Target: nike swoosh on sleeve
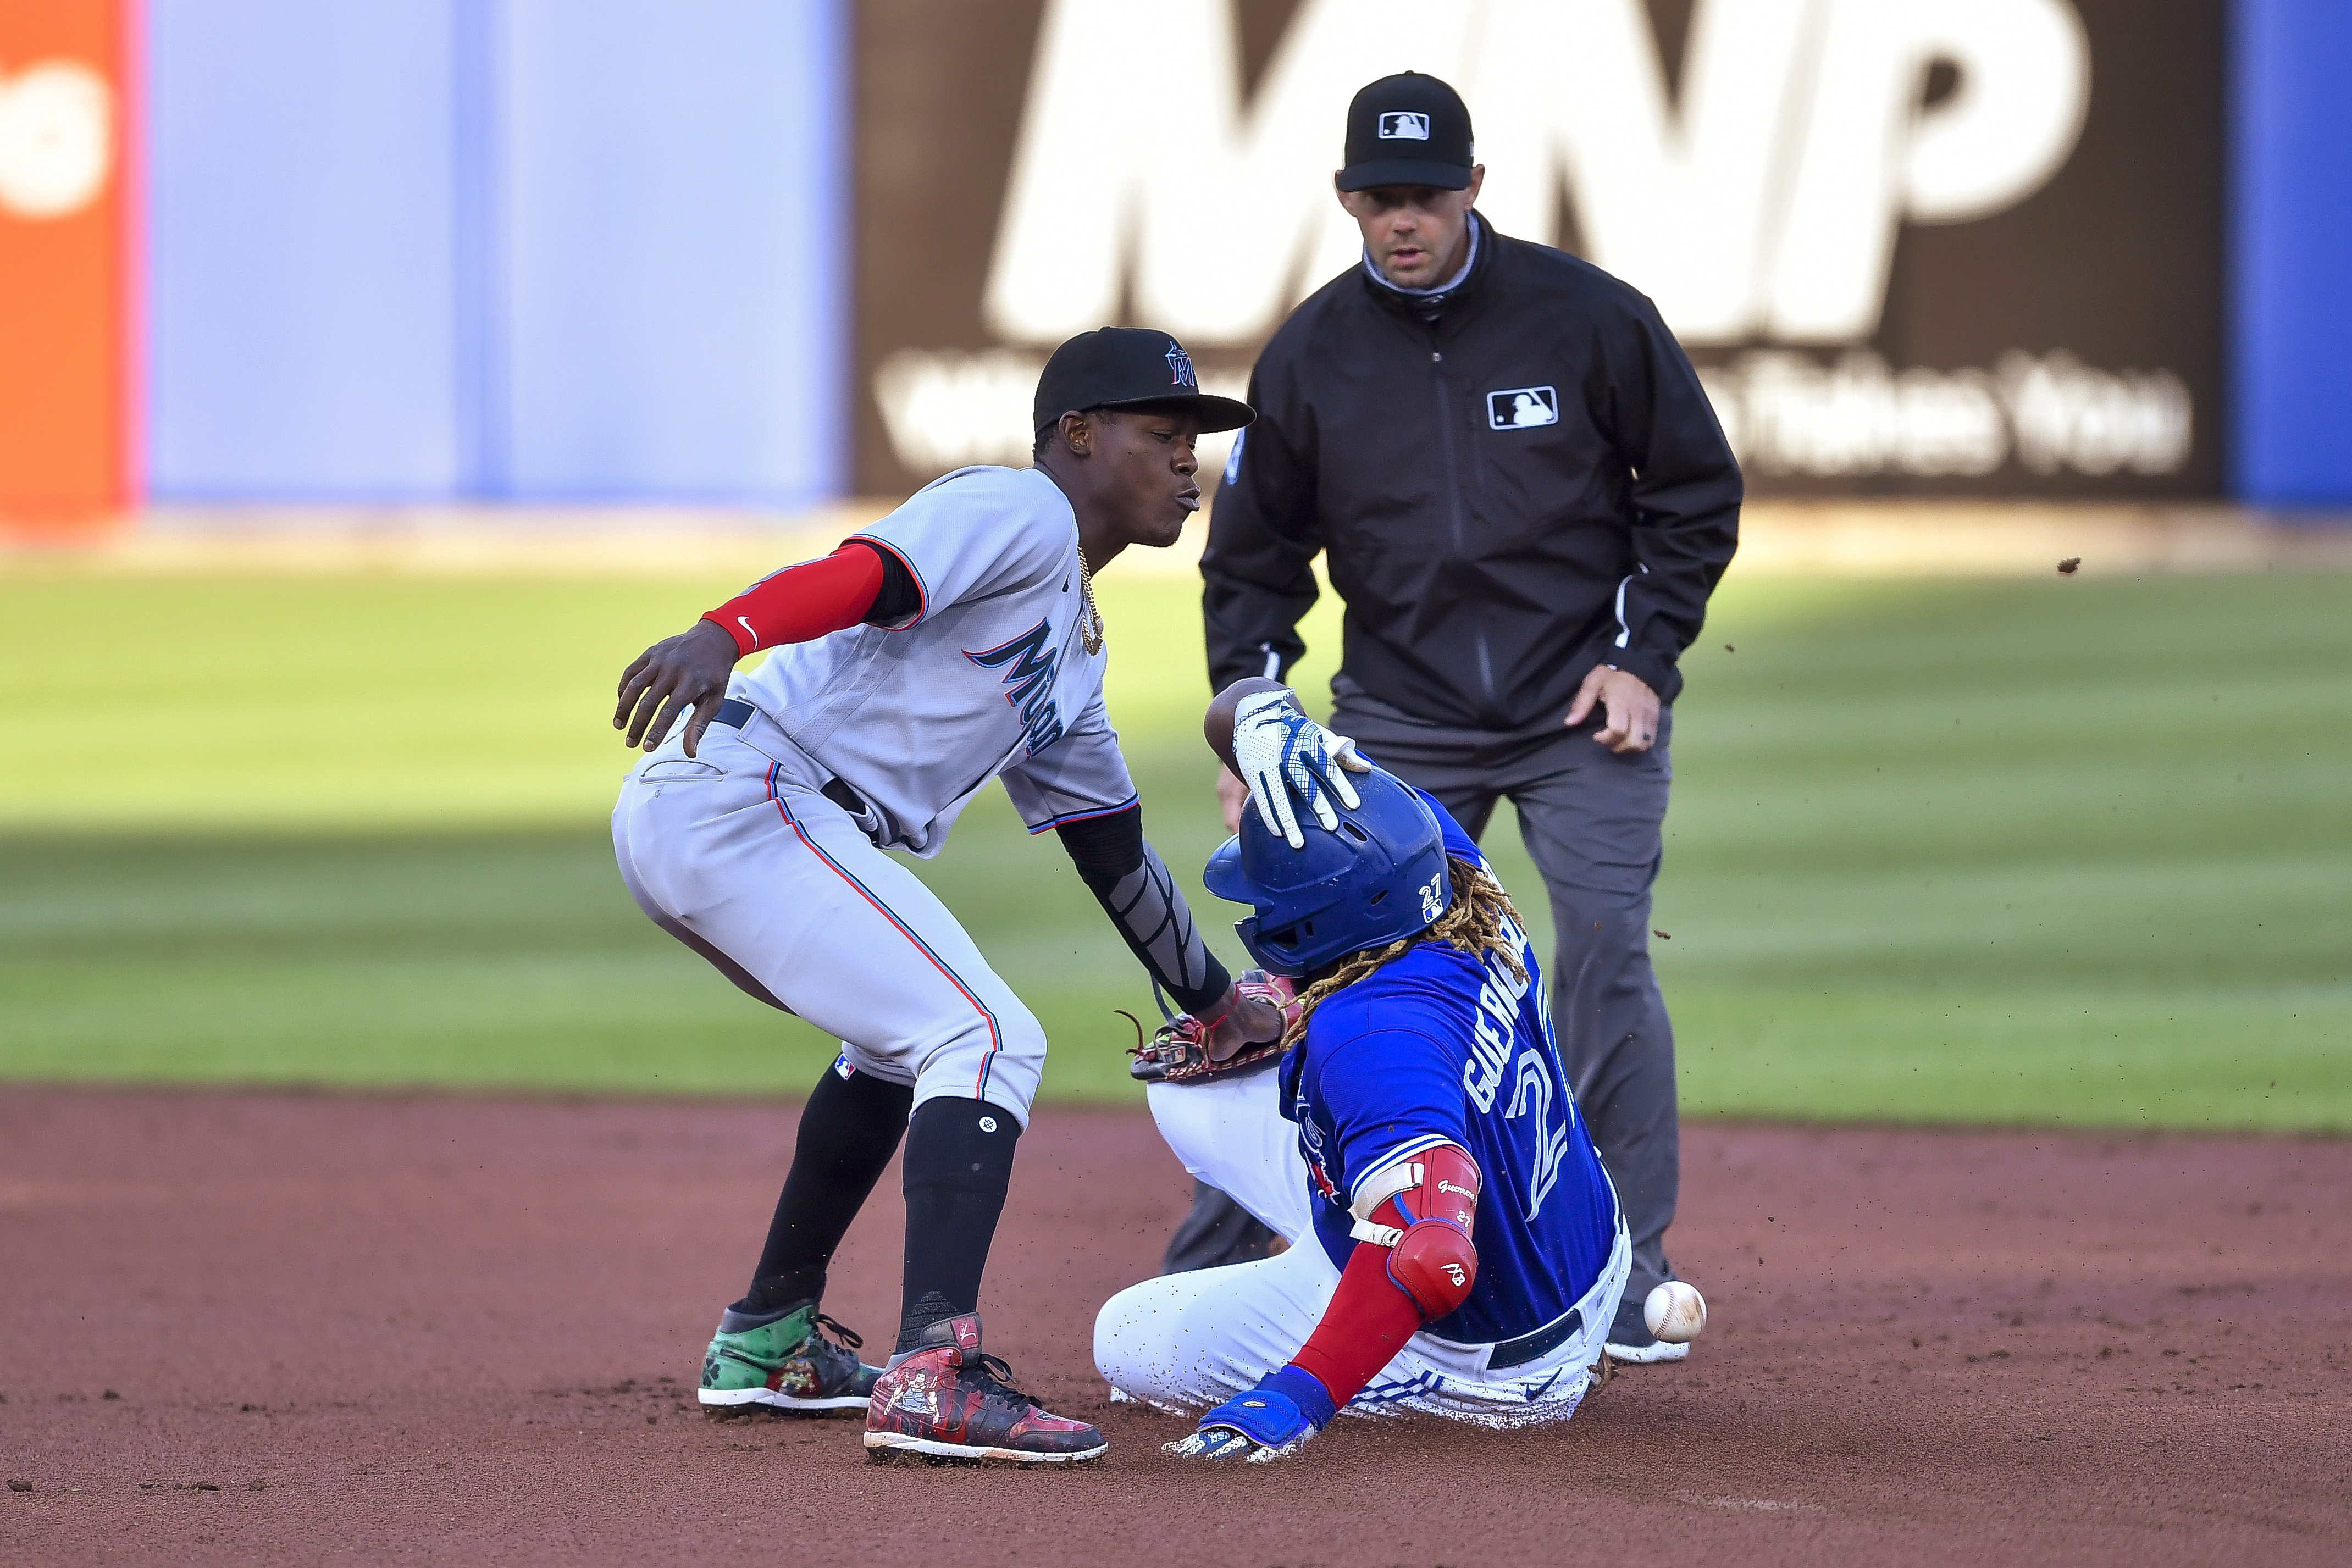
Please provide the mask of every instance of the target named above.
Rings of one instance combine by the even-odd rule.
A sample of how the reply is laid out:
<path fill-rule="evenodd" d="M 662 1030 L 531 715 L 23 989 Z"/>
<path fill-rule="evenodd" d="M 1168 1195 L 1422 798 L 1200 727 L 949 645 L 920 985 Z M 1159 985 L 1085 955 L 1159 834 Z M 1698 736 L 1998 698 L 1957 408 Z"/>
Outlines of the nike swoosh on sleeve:
<path fill-rule="evenodd" d="M 738 622 L 751 637 L 753 648 L 760 646 L 761 641 L 758 633 L 746 618 L 739 614 L 737 618 Z"/>

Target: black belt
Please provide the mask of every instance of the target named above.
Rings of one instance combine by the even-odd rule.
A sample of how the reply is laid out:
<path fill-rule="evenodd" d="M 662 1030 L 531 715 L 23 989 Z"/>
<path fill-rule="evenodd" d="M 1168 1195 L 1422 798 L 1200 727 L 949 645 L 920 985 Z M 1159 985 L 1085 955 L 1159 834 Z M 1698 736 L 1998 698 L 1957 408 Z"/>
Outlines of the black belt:
<path fill-rule="evenodd" d="M 820 789 L 822 793 L 854 817 L 869 816 L 870 809 L 866 801 L 851 787 L 839 778 L 832 778 Z M 720 704 L 713 722 L 742 729 L 758 710 L 749 701 L 728 697 Z"/>
<path fill-rule="evenodd" d="M 1539 1359 L 1582 1332 L 1583 1324 L 1580 1309 L 1572 1308 L 1564 1316 L 1528 1334 L 1495 1345 L 1487 1363 L 1487 1371 L 1501 1370 Z"/>

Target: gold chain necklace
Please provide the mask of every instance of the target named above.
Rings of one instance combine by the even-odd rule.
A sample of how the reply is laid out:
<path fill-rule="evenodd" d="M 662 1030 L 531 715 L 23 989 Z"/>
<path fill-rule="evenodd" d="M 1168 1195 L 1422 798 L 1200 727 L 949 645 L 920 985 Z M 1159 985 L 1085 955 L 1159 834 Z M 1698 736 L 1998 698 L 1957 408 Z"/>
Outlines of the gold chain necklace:
<path fill-rule="evenodd" d="M 1088 656 L 1099 654 L 1105 646 L 1106 628 L 1104 620 L 1097 605 L 1092 588 L 1091 572 L 1084 549 L 1081 546 L 1077 550 L 1080 568 L 1085 617 L 1081 623 L 1082 643 Z"/>

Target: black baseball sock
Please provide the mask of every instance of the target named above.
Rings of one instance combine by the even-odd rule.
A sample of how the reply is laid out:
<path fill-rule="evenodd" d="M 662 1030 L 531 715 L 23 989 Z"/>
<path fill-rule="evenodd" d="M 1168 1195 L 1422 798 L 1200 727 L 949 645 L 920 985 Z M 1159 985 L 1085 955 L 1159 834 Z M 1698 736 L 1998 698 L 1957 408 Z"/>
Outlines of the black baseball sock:
<path fill-rule="evenodd" d="M 829 1261 L 906 1131 L 914 1089 L 857 1071 L 845 1078 L 829 1067 L 812 1092 L 799 1125 L 795 1152 L 751 1288 L 728 1312 L 726 1326 L 738 1333 L 823 1295 Z"/>
<path fill-rule="evenodd" d="M 908 1131 L 904 1172 L 907 1209 L 902 1318 L 897 1349 L 902 1353 L 912 1349 L 921 1330 L 933 1322 L 974 1312 L 982 1276 L 1007 1191 L 1020 1124 L 1011 1113 L 982 1100 L 940 1098 L 926 1101 L 914 1114 Z"/>

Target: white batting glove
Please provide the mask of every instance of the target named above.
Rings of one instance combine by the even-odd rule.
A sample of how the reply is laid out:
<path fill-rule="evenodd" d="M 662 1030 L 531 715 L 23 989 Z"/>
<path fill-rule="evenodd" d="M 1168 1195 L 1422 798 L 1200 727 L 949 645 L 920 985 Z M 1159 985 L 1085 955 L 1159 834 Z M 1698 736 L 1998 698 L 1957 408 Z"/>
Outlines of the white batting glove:
<path fill-rule="evenodd" d="M 1235 709 L 1233 747 L 1239 772 L 1267 829 L 1283 836 L 1293 849 L 1304 848 L 1304 835 L 1290 799 L 1293 795 L 1307 805 L 1325 831 L 1337 831 L 1339 821 L 1325 792 L 1334 792 L 1350 810 L 1360 806 L 1360 799 L 1346 773 L 1369 771 L 1371 764 L 1357 755 L 1354 741 L 1319 726 L 1294 705 L 1290 692 L 1272 689 L 1245 696 Z"/>

